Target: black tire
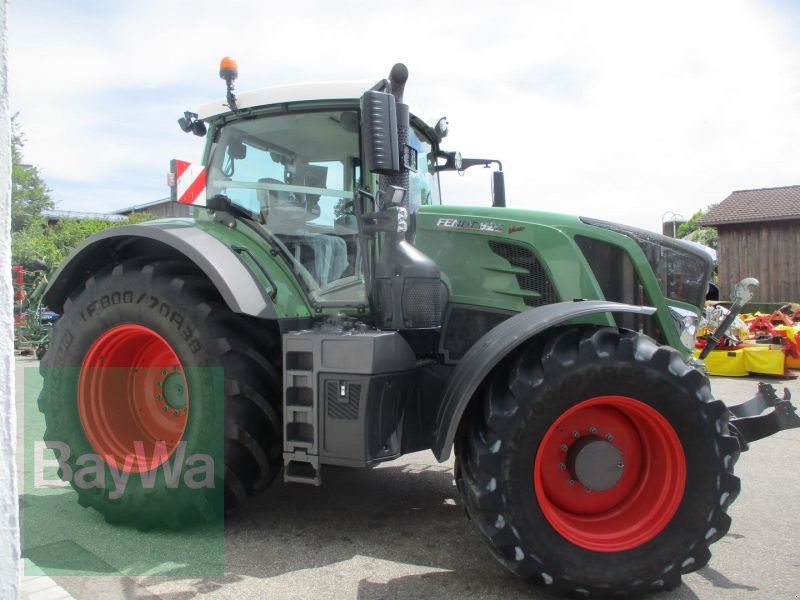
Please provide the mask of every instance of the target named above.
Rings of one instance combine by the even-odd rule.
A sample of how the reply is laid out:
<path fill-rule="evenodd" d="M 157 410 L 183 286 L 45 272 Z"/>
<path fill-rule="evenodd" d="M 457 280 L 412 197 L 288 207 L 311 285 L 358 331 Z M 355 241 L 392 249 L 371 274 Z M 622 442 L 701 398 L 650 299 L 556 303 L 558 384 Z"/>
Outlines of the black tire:
<path fill-rule="evenodd" d="M 35 354 L 36 358 L 41 361 L 45 355 L 47 351 L 47 345 L 41 345 L 36 347 Z"/>
<path fill-rule="evenodd" d="M 635 596 L 650 591 L 678 587 L 682 574 L 701 568 L 710 558 L 709 546 L 727 532 L 731 523 L 726 510 L 739 493 L 740 485 L 732 470 L 739 454 L 738 442 L 728 434 L 728 413 L 723 403 L 712 398 L 706 376 L 688 366 L 678 352 L 643 335 L 609 328 L 575 327 L 558 329 L 546 338 L 534 340 L 499 366 L 466 417 L 456 443 L 457 460 L 456 480 L 470 518 L 487 538 L 497 559 L 512 572 L 533 582 L 548 585 L 555 592 L 581 596 Z M 562 428 L 586 406 L 607 401 L 613 410 L 627 405 L 622 397 L 637 400 L 631 404 L 665 427 L 664 448 L 673 453 L 676 438 L 683 452 L 673 454 L 678 478 L 684 465 L 684 489 L 664 483 L 664 491 L 673 495 L 673 510 L 651 516 L 658 521 L 648 538 L 625 537 L 615 531 L 614 544 L 601 551 L 593 547 L 595 527 L 578 520 L 575 532 L 564 526 L 560 515 L 572 516 L 541 489 L 535 489 L 534 478 L 545 472 L 548 479 L 559 481 L 544 458 L 553 442 L 567 457 L 574 447 L 558 441 L 566 436 Z M 653 466 L 673 459 L 650 461 L 655 451 L 642 452 L 642 463 L 654 474 Z M 645 527 L 632 512 L 623 510 L 618 517 L 637 527 Z M 574 463 L 566 469 L 567 485 L 575 484 Z M 595 493 L 614 493 L 615 482 L 608 488 L 594 488 Z M 624 417 L 638 427 L 638 412 Z M 647 439 L 646 422 L 637 435 Z M 645 478 L 644 469 L 630 478 Z M 598 513 L 598 520 L 611 513 Z M 651 449 L 662 448 L 654 441 Z"/>
<path fill-rule="evenodd" d="M 88 488 L 69 478 L 81 504 L 95 508 L 112 523 L 129 523 L 142 529 L 179 527 L 215 519 L 237 508 L 247 496 L 264 489 L 279 473 L 282 463 L 281 393 L 278 334 L 259 321 L 229 312 L 210 283 L 186 262 L 131 260 L 95 274 L 65 303 L 63 315 L 53 328 L 48 351 L 40 365 L 44 383 L 38 404 L 47 424 L 45 440 L 66 443 L 71 455 L 65 462 L 74 476 L 77 456 L 102 452 L 90 442 L 87 427 L 96 436 L 105 434 L 101 425 L 125 426 L 114 414 L 102 423 L 89 416 L 108 394 L 87 392 L 93 388 L 82 380 L 101 382 L 100 390 L 118 390 L 101 375 L 86 375 L 93 370 L 83 361 L 106 350 L 107 356 L 124 356 L 104 339 L 118 344 L 115 331 L 144 332 L 139 339 L 154 340 L 158 347 L 175 353 L 188 389 L 188 410 L 182 415 L 165 402 L 162 410 L 172 412 L 183 424 L 184 458 L 200 453 L 225 459 L 214 461 L 214 485 L 197 490 L 180 485 L 170 488 L 165 482 L 164 469 L 157 465 L 155 483 L 148 487 L 132 472 L 122 497 L 109 498 L 114 485 L 106 462 L 103 486 Z M 127 421 L 136 420 L 142 411 L 140 393 L 130 392 L 124 399 L 131 407 Z M 132 382 L 143 370 L 119 364 Z M 174 450 L 164 465 L 174 469 L 180 453 Z M 139 350 L 137 366 L 150 353 Z M 188 466 L 185 461 L 180 472 L 184 476 Z"/>

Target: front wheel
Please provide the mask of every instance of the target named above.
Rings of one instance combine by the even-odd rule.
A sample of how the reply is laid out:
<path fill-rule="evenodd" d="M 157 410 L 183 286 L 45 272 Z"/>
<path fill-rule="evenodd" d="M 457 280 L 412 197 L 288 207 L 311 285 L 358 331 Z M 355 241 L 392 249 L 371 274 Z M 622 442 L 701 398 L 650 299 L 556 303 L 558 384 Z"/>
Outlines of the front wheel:
<path fill-rule="evenodd" d="M 681 583 L 681 574 L 701 568 L 710 558 L 709 546 L 727 532 L 731 521 L 725 511 L 739 492 L 739 482 L 732 472 L 739 450 L 737 441 L 729 435 L 725 405 L 712 398 L 706 377 L 686 364 L 679 353 L 640 334 L 608 328 L 576 327 L 556 330 L 549 338 L 534 340 L 518 354 L 501 364 L 484 390 L 483 402 L 474 405 L 457 444 L 458 462 L 457 481 L 470 516 L 489 540 L 496 557 L 513 572 L 570 594 L 586 596 L 635 595 L 652 590 L 673 588 Z"/>

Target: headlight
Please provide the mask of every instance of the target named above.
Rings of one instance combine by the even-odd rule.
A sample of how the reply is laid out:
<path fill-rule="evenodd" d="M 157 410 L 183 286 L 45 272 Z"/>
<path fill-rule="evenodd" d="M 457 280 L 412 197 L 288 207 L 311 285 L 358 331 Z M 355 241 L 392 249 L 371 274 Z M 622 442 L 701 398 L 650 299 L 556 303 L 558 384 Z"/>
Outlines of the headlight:
<path fill-rule="evenodd" d="M 672 306 L 669 306 L 670 312 L 680 336 L 681 343 L 690 351 L 694 349 L 696 340 L 697 331 L 697 327 L 699 319 L 698 315 L 692 311 Z"/>

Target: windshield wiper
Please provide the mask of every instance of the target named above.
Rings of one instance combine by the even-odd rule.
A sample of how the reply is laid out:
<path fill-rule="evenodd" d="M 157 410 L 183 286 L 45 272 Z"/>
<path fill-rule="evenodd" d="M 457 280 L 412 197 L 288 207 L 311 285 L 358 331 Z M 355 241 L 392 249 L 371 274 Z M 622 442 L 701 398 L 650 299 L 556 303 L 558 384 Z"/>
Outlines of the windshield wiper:
<path fill-rule="evenodd" d="M 249 210 L 235 203 L 228 197 L 223 194 L 217 194 L 206 200 L 206 206 L 209 210 L 225 212 L 235 216 L 243 217 L 243 218 L 261 223 L 263 222 L 263 215 Z"/>

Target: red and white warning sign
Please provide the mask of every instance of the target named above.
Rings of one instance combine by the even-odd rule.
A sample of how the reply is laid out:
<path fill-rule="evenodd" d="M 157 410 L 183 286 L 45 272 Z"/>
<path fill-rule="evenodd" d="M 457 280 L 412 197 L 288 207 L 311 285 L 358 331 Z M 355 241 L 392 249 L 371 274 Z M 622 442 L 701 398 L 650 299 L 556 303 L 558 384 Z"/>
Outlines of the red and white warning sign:
<path fill-rule="evenodd" d="M 168 176 L 168 184 L 171 190 L 171 201 L 198 206 L 205 206 L 206 200 L 206 172 L 205 167 L 184 161 L 173 159 L 170 163 L 170 172 Z"/>

